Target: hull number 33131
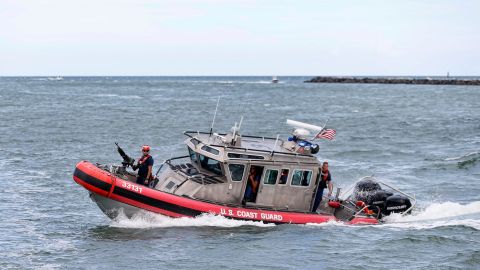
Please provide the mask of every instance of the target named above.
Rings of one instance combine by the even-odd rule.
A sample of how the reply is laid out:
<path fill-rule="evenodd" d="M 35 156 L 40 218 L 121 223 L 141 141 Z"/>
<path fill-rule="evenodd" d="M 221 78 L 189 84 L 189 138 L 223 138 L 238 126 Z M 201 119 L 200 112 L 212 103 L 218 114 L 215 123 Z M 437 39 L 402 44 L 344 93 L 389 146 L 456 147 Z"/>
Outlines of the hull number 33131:
<path fill-rule="evenodd" d="M 126 181 L 123 181 L 122 183 L 122 187 L 141 194 L 142 192 L 142 187 L 140 187 L 136 185 L 130 183 Z"/>

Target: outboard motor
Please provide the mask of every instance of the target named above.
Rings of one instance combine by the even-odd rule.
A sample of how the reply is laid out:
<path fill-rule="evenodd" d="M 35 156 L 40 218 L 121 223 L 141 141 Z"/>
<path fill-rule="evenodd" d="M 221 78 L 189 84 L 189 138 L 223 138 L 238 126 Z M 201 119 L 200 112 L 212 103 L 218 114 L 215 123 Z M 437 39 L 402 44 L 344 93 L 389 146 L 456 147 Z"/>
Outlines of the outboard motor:
<path fill-rule="evenodd" d="M 366 203 L 370 206 L 370 210 L 377 214 L 380 212 L 384 212 L 386 205 L 387 198 L 393 195 L 393 193 L 388 191 L 382 190 L 376 190 L 368 199 Z"/>
<path fill-rule="evenodd" d="M 389 190 L 383 190 L 382 187 L 374 178 L 367 177 L 357 182 L 354 188 L 353 193 L 349 198 L 349 199 L 354 201 L 354 203 L 360 201 L 367 205 L 369 210 L 376 214 L 378 218 L 389 215 L 392 213 L 403 213 L 411 208 L 412 204 L 409 197 L 403 195 L 395 194 Z"/>
<path fill-rule="evenodd" d="M 402 213 L 404 212 L 412 206 L 410 199 L 405 196 L 396 194 L 396 195 L 389 196 L 386 200 L 385 204 L 385 208 L 383 212 L 384 215 L 389 215 L 392 213 Z"/>
<path fill-rule="evenodd" d="M 362 201 L 369 206 L 369 210 L 372 210 L 375 214 L 384 213 L 386 204 L 387 198 L 393 195 L 392 192 L 381 189 L 381 185 L 372 179 L 365 179 L 358 182 L 355 187 L 353 196 L 354 200 L 358 201 Z"/>
<path fill-rule="evenodd" d="M 375 191 L 381 190 L 381 186 L 376 182 L 371 179 L 366 179 L 360 181 L 355 185 L 353 195 L 353 199 L 358 201 L 362 201 L 368 204 L 371 200 L 371 197 L 377 192 Z"/>
<path fill-rule="evenodd" d="M 369 191 L 380 190 L 381 188 L 380 184 L 379 184 L 370 178 L 367 178 L 356 183 L 355 190 L 358 191 Z"/>

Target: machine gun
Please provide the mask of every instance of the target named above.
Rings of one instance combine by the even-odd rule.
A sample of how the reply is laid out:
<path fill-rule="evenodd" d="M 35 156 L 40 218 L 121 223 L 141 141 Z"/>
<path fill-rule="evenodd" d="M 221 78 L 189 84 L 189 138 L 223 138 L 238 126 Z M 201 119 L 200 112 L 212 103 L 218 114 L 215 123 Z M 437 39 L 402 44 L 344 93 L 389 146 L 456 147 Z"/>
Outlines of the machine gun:
<path fill-rule="evenodd" d="M 133 167 L 135 160 L 127 155 L 121 147 L 115 141 L 115 145 L 116 143 L 118 153 L 122 156 L 123 159 L 122 164 L 125 167 L 131 166 Z"/>

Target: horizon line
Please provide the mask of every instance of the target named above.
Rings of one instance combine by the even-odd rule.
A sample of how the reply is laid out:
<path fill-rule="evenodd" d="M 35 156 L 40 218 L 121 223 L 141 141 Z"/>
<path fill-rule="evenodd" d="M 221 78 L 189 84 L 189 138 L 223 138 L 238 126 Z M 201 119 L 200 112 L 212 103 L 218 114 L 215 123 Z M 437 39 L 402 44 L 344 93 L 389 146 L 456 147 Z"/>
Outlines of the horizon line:
<path fill-rule="evenodd" d="M 480 77 L 480 75 L 454 75 L 450 74 L 440 75 L 65 75 L 57 74 L 51 75 L 0 75 L 0 78 L 25 77 L 274 77 L 272 76 L 281 77 L 448 77 Z"/>

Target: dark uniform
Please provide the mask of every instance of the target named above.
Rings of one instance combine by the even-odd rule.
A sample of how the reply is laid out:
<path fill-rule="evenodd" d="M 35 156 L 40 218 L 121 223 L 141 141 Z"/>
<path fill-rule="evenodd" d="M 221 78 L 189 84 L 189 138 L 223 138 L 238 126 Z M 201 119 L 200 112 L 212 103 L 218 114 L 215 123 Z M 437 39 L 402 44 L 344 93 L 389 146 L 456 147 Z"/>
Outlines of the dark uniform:
<path fill-rule="evenodd" d="M 146 183 L 144 183 L 146 179 L 148 172 L 148 168 L 149 166 L 153 166 L 154 162 L 152 156 L 148 155 L 147 156 L 143 156 L 140 158 L 136 167 L 138 168 L 138 174 L 136 183 L 144 185 Z"/>
<path fill-rule="evenodd" d="M 331 181 L 331 175 L 329 171 L 328 170 L 325 174 L 322 170 L 321 172 L 320 176 L 320 180 L 318 184 L 318 187 L 314 202 L 313 209 L 312 207 L 312 212 L 315 212 L 317 209 L 322 199 L 324 189 L 327 188 L 328 183 L 326 183 Z"/>

